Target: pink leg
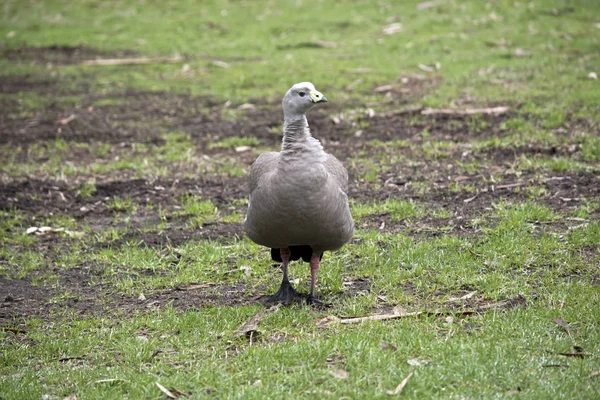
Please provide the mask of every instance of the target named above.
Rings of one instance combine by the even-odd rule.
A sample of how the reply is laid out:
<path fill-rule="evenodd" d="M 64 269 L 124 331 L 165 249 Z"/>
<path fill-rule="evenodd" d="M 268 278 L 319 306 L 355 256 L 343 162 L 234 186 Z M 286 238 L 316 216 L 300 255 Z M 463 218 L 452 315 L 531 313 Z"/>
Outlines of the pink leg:
<path fill-rule="evenodd" d="M 316 280 L 317 274 L 319 267 L 321 254 L 312 254 L 310 262 L 311 276 L 311 288 L 309 296 L 308 301 L 314 303 L 321 303 L 316 299 L 315 294 Z"/>
<path fill-rule="evenodd" d="M 291 252 L 289 248 L 280 248 L 280 253 L 282 261 L 283 278 L 283 282 L 289 282 L 288 275 L 288 266 L 291 254 Z"/>

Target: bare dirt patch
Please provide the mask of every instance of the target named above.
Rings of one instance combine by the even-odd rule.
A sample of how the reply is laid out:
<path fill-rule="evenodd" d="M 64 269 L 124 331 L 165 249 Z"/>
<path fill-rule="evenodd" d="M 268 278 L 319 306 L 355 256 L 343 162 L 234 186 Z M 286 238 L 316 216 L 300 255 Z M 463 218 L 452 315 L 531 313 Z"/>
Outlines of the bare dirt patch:
<path fill-rule="evenodd" d="M 259 304 L 261 297 L 255 293 L 244 283 L 225 285 L 199 285 L 193 290 L 176 288 L 144 293 L 144 299 L 119 293 L 112 293 L 106 285 L 93 283 L 91 279 L 95 275 L 88 270 L 78 269 L 65 270 L 59 269 L 61 288 L 52 288 L 32 285 L 30 279 L 10 279 L 0 276 L 0 325 L 5 326 L 17 319 L 34 316 L 46 319 L 58 316 L 79 315 L 100 315 L 131 314 L 137 312 L 146 312 L 158 308 L 167 306 L 179 310 L 195 309 L 212 305 L 235 306 L 250 304 Z"/>
<path fill-rule="evenodd" d="M 105 51 L 84 46 L 74 46 L 55 45 L 44 47 L 30 47 L 4 48 L 0 49 L 0 53 L 4 59 L 14 62 L 29 63 L 66 65 L 79 63 L 86 60 L 105 58 L 115 58 L 132 57 L 137 54 L 135 51 L 129 50 Z"/>

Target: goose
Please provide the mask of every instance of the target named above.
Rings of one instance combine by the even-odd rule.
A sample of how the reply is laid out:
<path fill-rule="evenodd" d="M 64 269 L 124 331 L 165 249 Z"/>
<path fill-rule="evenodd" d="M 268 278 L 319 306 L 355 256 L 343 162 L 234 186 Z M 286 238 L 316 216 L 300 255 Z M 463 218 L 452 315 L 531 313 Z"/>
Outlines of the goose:
<path fill-rule="evenodd" d="M 301 259 L 310 264 L 311 284 L 307 302 L 313 305 L 324 305 L 315 295 L 316 279 L 323 253 L 339 249 L 352 239 L 354 224 L 348 202 L 348 174 L 342 163 L 332 155 L 324 151 L 321 143 L 311 135 L 305 113 L 314 106 L 329 100 L 308 81 L 292 85 L 283 98 L 284 125 L 281 151 L 261 153 L 252 166 L 249 179 L 250 193 L 244 227 L 248 236 L 254 243 L 271 248 L 271 259 L 282 263 L 283 278 L 279 291 L 269 299 L 286 304 L 303 297 L 291 285 L 288 276 L 288 262 Z"/>

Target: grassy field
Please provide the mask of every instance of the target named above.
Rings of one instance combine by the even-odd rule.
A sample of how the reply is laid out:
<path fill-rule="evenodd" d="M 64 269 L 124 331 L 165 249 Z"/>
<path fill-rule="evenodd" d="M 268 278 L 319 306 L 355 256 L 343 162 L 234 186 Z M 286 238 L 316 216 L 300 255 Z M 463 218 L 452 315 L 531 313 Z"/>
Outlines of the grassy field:
<path fill-rule="evenodd" d="M 596 1 L 337 1 L 30 1 L 4 0 L 0 10 L 0 399 L 185 398 L 451 398 L 594 399 L 600 397 L 600 82 L 600 18 Z M 333 305 L 325 310 L 302 305 L 268 308 L 263 297 L 276 291 L 282 276 L 266 250 L 245 239 L 241 226 L 247 202 L 247 173 L 259 153 L 279 147 L 281 139 L 281 97 L 293 83 L 310 80 L 330 101 L 307 115 L 314 135 L 347 166 L 350 176 L 350 199 L 357 230 L 353 241 L 338 252 L 325 254 L 318 278 L 318 296 Z M 300 291 L 309 291 L 309 267 L 295 262 L 290 273 Z M 89 60 L 163 58 L 147 65 L 89 65 Z M 349 323 L 348 318 L 392 314 L 393 319 Z M 259 328 L 245 325 L 254 316 Z"/>

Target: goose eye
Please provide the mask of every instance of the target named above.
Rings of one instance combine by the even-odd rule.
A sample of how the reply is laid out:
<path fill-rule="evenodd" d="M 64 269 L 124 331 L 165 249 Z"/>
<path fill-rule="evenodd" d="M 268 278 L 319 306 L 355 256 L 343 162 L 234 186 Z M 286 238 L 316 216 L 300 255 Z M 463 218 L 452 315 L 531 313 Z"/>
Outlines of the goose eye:
<path fill-rule="evenodd" d="M 305 96 L 305 92 L 300 92 L 298 93 L 300 97 L 304 97 Z"/>

